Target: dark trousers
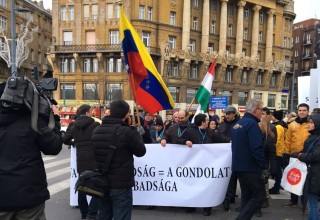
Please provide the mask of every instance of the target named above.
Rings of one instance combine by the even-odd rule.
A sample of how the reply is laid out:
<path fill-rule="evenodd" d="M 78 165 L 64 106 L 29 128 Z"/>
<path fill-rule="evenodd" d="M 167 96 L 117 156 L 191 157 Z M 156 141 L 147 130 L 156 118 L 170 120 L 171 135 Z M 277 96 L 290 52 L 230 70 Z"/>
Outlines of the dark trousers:
<path fill-rule="evenodd" d="M 100 199 L 93 197 L 91 199 L 90 203 L 88 204 L 86 196 L 87 195 L 83 193 L 78 191 L 78 205 L 83 219 L 84 218 L 89 217 L 94 218 L 96 217 L 98 212 L 99 208 Z"/>
<path fill-rule="evenodd" d="M 298 204 L 299 196 L 295 194 L 291 193 L 291 197 L 290 201 L 293 205 L 297 205 Z M 301 199 L 301 204 L 304 199 L 304 197 L 302 194 Z"/>
<path fill-rule="evenodd" d="M 234 200 L 236 194 L 237 184 L 237 174 L 234 172 L 232 172 L 228 186 L 226 194 L 224 201 L 224 203 L 226 203 L 230 204 L 232 200 Z"/>
<path fill-rule="evenodd" d="M 261 206 L 262 202 L 265 200 L 266 196 L 265 186 L 263 178 L 261 177 L 261 173 L 260 173 L 237 172 L 237 174 L 239 181 L 241 189 L 241 210 L 237 218 L 235 219 L 240 220 L 250 220 L 255 213 Z"/>
<path fill-rule="evenodd" d="M 279 191 L 280 189 L 280 185 L 282 177 L 283 172 L 282 170 L 284 166 L 283 159 L 282 157 L 277 156 L 277 172 L 275 178 L 274 189 L 275 191 Z"/>
<path fill-rule="evenodd" d="M 0 219 L 3 220 L 27 220 L 46 220 L 45 213 L 45 203 L 40 203 L 42 204 L 38 205 L 35 207 L 28 209 L 18 211 L 6 212 L 0 211 Z"/>
<path fill-rule="evenodd" d="M 101 204 L 98 217 L 98 220 L 131 220 L 132 208 L 132 190 L 131 188 L 129 189 L 110 189 L 108 196 L 101 199 Z"/>

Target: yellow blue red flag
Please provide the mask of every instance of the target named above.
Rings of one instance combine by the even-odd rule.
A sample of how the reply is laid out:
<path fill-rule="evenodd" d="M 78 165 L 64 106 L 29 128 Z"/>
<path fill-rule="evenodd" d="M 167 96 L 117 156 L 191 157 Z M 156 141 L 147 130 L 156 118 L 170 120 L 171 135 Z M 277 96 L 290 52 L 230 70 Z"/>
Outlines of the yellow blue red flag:
<path fill-rule="evenodd" d="M 173 109 L 174 105 L 173 99 L 161 76 L 158 72 L 149 53 L 148 52 L 146 47 L 137 33 L 125 15 L 121 6 L 120 9 L 120 33 L 124 57 L 131 87 L 136 103 L 150 113 L 153 114 L 160 110 Z"/>

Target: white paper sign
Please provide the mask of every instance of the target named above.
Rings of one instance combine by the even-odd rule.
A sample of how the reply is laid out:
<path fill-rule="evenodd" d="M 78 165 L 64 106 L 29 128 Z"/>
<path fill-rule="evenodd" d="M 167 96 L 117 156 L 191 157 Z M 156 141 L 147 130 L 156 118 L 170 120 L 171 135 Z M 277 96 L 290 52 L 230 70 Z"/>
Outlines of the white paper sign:
<path fill-rule="evenodd" d="M 213 144 L 193 145 L 191 149 L 184 145 L 179 145 L 167 144 L 166 148 L 158 144 L 150 144 L 146 145 L 147 149 L 147 154 L 143 157 L 135 157 L 135 185 L 133 188 L 133 205 L 140 205 L 171 206 L 196 207 L 210 207 L 220 205 L 224 200 L 231 174 L 231 143 L 225 144 Z"/>
<path fill-rule="evenodd" d="M 310 76 L 300 76 L 302 77 L 298 77 L 298 104 L 304 103 L 309 104 L 310 102 Z"/>

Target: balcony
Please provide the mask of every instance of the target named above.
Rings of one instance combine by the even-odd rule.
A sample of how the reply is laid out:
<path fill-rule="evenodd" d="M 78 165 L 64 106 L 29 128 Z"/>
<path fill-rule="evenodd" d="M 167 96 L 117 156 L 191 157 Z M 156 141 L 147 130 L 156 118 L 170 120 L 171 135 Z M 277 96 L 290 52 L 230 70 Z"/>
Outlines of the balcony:
<path fill-rule="evenodd" d="M 95 53 L 100 52 L 122 52 L 122 48 L 121 44 L 94 44 L 90 45 L 58 45 L 53 48 L 55 49 L 54 53 L 86 53 L 91 52 Z M 148 52 L 152 55 L 156 55 L 160 57 L 161 53 L 159 48 L 151 47 L 147 47 Z"/>
<path fill-rule="evenodd" d="M 303 54 L 302 59 L 302 60 L 311 59 L 311 55 L 309 54 Z"/>
<path fill-rule="evenodd" d="M 307 40 L 305 40 L 303 45 L 305 46 L 310 45 L 312 45 L 312 41 L 309 39 Z"/>

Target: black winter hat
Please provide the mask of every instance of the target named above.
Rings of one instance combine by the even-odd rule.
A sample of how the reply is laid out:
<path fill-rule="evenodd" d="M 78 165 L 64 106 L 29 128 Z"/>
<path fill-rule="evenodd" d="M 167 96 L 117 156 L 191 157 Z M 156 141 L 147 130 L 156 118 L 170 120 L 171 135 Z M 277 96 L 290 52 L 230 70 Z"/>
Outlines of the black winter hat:
<path fill-rule="evenodd" d="M 280 121 L 283 119 L 283 110 L 280 110 L 273 112 L 274 119 L 275 118 Z"/>
<path fill-rule="evenodd" d="M 155 125 L 158 125 L 163 126 L 163 122 L 161 118 L 157 118 L 155 121 Z"/>
<path fill-rule="evenodd" d="M 113 101 L 110 105 L 110 116 L 123 119 L 129 111 L 129 107 L 128 103 L 122 100 L 116 100 L 118 101 Z"/>

